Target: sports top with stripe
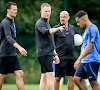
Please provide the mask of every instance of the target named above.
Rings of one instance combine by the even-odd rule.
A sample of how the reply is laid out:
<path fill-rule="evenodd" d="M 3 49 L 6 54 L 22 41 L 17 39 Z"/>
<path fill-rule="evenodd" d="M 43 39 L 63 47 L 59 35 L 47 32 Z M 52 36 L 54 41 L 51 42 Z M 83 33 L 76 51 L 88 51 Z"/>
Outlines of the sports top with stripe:
<path fill-rule="evenodd" d="M 96 25 L 92 24 L 90 24 L 86 29 L 83 35 L 83 46 L 82 44 L 83 48 L 83 49 L 82 53 L 84 51 L 86 47 L 88 42 L 93 42 L 93 46 L 89 53 L 82 59 L 81 63 L 85 63 L 94 62 L 99 62 L 100 64 L 100 51 L 99 53 L 100 47 L 100 38 L 99 31 Z"/>
<path fill-rule="evenodd" d="M 2 21 L 0 24 L 0 57 L 11 56 L 16 56 L 17 55 L 16 50 L 16 48 L 12 45 L 16 42 L 15 39 L 16 41 L 16 36 L 14 34 L 14 29 L 13 20 L 6 16 Z"/>

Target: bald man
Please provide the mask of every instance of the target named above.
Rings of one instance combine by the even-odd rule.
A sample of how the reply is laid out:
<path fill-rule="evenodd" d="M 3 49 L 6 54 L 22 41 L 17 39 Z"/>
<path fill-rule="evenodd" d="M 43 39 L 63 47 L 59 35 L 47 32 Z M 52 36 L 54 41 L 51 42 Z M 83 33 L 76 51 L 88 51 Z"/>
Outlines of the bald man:
<path fill-rule="evenodd" d="M 54 86 L 55 90 L 59 90 L 59 85 L 60 87 L 59 83 L 60 85 L 60 80 L 62 77 L 69 76 L 68 82 L 67 87 L 68 85 L 68 90 L 74 90 L 74 81 L 73 77 L 75 72 L 75 70 L 73 66 L 76 60 L 76 57 L 74 51 L 74 35 L 77 34 L 78 34 L 78 33 L 75 27 L 74 26 L 69 24 L 68 22 L 70 18 L 69 13 L 66 11 L 62 11 L 60 14 L 60 23 L 57 25 L 53 27 L 56 28 L 60 26 L 65 25 L 63 32 L 56 31 L 58 32 L 54 33 L 54 38 L 56 49 L 56 51 L 60 59 L 60 63 L 56 65 L 55 66 L 55 79 Z"/>

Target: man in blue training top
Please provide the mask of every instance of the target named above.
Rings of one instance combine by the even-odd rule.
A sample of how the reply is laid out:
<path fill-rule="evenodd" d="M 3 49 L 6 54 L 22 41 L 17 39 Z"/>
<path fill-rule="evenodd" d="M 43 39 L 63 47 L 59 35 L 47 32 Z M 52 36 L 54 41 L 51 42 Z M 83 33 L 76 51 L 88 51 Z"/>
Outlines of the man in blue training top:
<path fill-rule="evenodd" d="M 83 35 L 83 39 L 82 52 L 83 52 L 79 57 L 75 63 L 74 66 L 75 69 L 77 69 L 75 73 L 74 79 L 76 84 L 79 88 L 81 90 L 87 90 L 87 87 L 83 84 L 82 79 L 83 78 L 88 78 L 90 83 L 93 90 L 99 90 L 99 87 L 97 82 L 97 78 L 99 66 L 100 60 L 100 52 L 99 54 L 100 46 L 100 42 L 99 31 L 96 25 L 92 24 L 88 17 L 88 14 L 84 11 L 82 10 L 80 11 L 76 14 L 75 19 L 77 23 L 77 25 L 81 27 L 81 28 L 85 28 L 86 27 L 85 31 Z M 78 65 L 79 63 L 79 67 Z"/>

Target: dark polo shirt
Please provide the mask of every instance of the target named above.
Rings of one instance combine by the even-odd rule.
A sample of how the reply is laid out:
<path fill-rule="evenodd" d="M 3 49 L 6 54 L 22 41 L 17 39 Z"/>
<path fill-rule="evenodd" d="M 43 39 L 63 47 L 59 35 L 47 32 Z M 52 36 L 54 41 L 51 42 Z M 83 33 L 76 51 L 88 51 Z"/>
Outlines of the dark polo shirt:
<path fill-rule="evenodd" d="M 41 17 L 36 23 L 35 26 L 36 37 L 37 47 L 37 55 L 38 57 L 46 55 L 55 55 L 53 53 L 54 49 L 54 45 L 53 34 L 52 36 L 49 32 L 50 27 L 51 28 L 49 23 L 47 19 Z"/>
<path fill-rule="evenodd" d="M 58 31 L 55 33 L 54 34 L 54 38 L 56 49 L 56 51 L 60 59 L 75 59 L 76 57 L 74 51 L 74 35 L 77 34 L 78 34 L 78 32 L 74 26 L 69 24 L 68 25 L 68 29 L 64 28 L 66 29 L 62 32 Z M 59 24 L 55 26 L 53 27 L 55 28 L 60 26 L 60 24 Z"/>
<path fill-rule="evenodd" d="M 11 18 L 10 20 L 10 18 L 6 16 L 2 21 L 0 24 L 0 57 L 11 56 L 16 56 L 17 55 L 16 50 L 16 49 L 13 45 L 16 41 L 15 40 L 16 38 L 14 34 L 14 28 L 13 23 Z"/>

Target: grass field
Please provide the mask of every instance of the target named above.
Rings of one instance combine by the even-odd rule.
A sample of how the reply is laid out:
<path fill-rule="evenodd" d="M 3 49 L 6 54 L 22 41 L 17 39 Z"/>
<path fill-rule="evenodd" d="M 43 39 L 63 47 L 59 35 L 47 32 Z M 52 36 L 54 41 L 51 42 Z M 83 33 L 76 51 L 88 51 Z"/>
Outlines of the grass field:
<path fill-rule="evenodd" d="M 17 90 L 17 88 L 15 84 L 4 84 L 2 90 Z M 39 90 L 39 85 L 35 84 L 37 85 L 33 84 L 28 84 L 30 85 L 26 84 L 25 86 L 25 90 Z M 62 85 L 62 90 L 68 90 L 67 87 L 67 85 Z M 76 85 L 74 89 L 75 90 L 79 90 Z M 91 87 L 88 87 L 88 90 L 92 90 Z"/>

